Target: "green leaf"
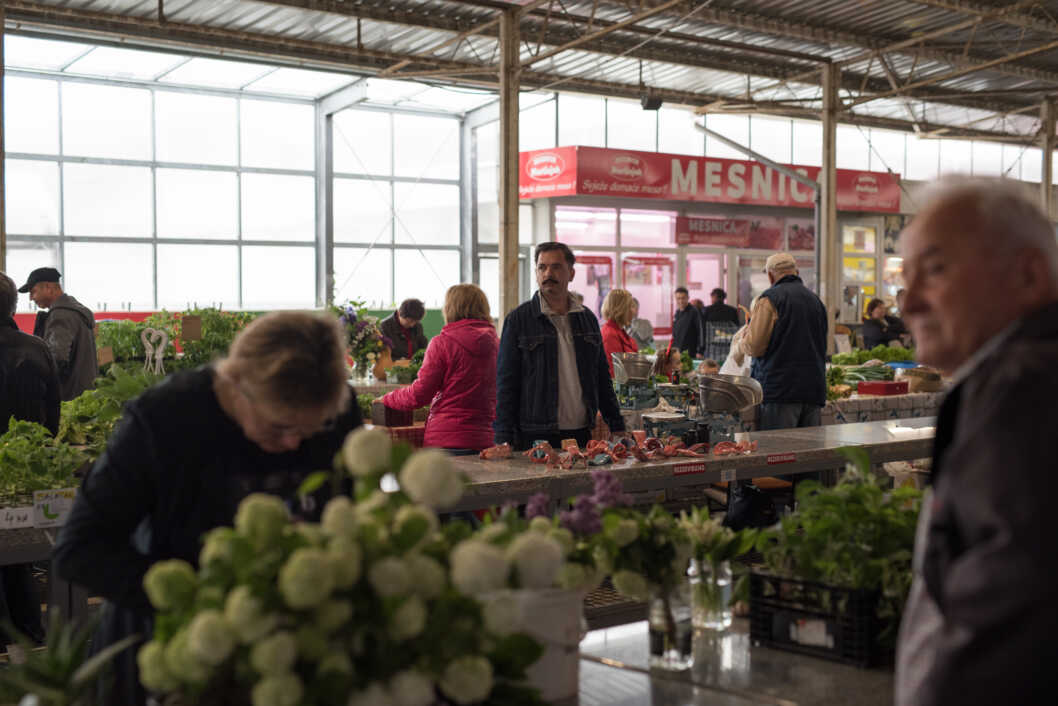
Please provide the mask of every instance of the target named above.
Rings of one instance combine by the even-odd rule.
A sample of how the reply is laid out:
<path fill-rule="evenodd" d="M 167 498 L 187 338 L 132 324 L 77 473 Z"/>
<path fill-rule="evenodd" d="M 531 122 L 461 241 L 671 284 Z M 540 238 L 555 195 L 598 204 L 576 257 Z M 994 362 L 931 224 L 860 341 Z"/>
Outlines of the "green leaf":
<path fill-rule="evenodd" d="M 392 445 L 391 458 L 391 467 L 394 472 L 399 471 L 414 452 L 416 450 L 411 445 L 405 442 L 397 442 Z"/>
<path fill-rule="evenodd" d="M 119 654 L 141 640 L 141 636 L 137 634 L 129 636 L 108 646 L 85 661 L 74 673 L 71 678 L 71 684 L 78 687 L 93 679 Z"/>
<path fill-rule="evenodd" d="M 331 473 L 320 471 L 309 474 L 302 482 L 297 489 L 297 496 L 304 497 L 311 494 L 323 486 L 330 478 Z"/>
<path fill-rule="evenodd" d="M 513 679 L 523 679 L 525 670 L 542 656 L 544 649 L 542 645 L 531 637 L 524 634 L 512 634 L 502 639 L 488 655 L 497 675 Z"/>

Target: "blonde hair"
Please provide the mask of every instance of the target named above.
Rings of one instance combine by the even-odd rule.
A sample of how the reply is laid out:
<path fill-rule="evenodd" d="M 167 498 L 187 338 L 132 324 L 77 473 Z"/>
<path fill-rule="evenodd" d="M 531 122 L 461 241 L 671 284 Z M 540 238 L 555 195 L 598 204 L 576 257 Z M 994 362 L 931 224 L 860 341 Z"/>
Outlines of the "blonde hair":
<path fill-rule="evenodd" d="M 603 303 L 601 312 L 604 319 L 610 320 L 621 327 L 627 326 L 632 320 L 632 311 L 634 300 L 629 291 L 622 289 L 613 289 L 607 295 Z"/>
<path fill-rule="evenodd" d="M 446 323 L 451 323 L 464 319 L 479 319 L 487 321 L 491 320 L 489 304 L 486 296 L 480 288 L 473 284 L 459 284 L 451 287 L 447 290 L 443 309 L 443 315 Z"/>
<path fill-rule="evenodd" d="M 218 373 L 245 381 L 261 390 L 266 402 L 289 408 L 341 410 L 349 398 L 348 371 L 346 364 L 345 335 L 336 318 L 329 314 L 320 315 L 301 312 L 273 312 L 255 320 L 237 334 L 226 357 L 218 363 Z"/>

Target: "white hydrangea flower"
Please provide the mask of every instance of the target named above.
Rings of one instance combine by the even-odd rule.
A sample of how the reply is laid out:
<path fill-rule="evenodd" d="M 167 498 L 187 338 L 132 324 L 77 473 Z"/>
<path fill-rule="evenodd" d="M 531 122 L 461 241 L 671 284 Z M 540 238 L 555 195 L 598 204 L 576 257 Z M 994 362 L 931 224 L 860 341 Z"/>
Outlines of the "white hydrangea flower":
<path fill-rule="evenodd" d="M 348 655 L 343 652 L 332 652 L 322 659 L 317 666 L 317 674 L 335 673 L 351 675 L 353 672 L 353 665 Z"/>
<path fill-rule="evenodd" d="M 350 696 L 346 706 L 394 706 L 394 702 L 387 690 L 380 683 L 373 683 L 363 690 Z"/>
<path fill-rule="evenodd" d="M 631 599 L 643 601 L 649 597 L 649 589 L 647 581 L 641 574 L 632 571 L 622 570 L 614 573 L 612 577 L 613 585 L 617 592 Z"/>
<path fill-rule="evenodd" d="M 240 585 L 230 592 L 225 602 L 224 615 L 227 622 L 235 632 L 241 644 L 249 644 L 254 642 L 274 630 L 278 622 L 278 616 L 274 614 L 266 615 L 262 614 L 263 607 L 261 602 L 253 596 L 251 589 L 245 585 Z"/>
<path fill-rule="evenodd" d="M 413 501 L 437 509 L 446 509 L 456 504 L 462 495 L 464 483 L 455 470 L 448 454 L 439 449 L 427 449 L 415 453 L 406 461 L 399 474 L 399 485 Z"/>
<path fill-rule="evenodd" d="M 434 684 L 429 678 L 420 672 L 413 670 L 406 670 L 395 675 L 389 682 L 388 689 L 395 706 L 429 706 L 435 702 Z"/>
<path fill-rule="evenodd" d="M 488 659 L 478 656 L 465 656 L 452 661 L 446 667 L 439 684 L 442 692 L 458 704 L 470 704 L 484 700 L 492 690 L 493 682 L 493 673 L 492 666 Z"/>
<path fill-rule="evenodd" d="M 299 706 L 304 694 L 304 687 L 299 677 L 292 673 L 286 673 L 267 676 L 255 684 L 252 690 L 251 695 L 253 706 Z"/>
<path fill-rule="evenodd" d="M 633 519 L 621 519 L 612 530 L 610 534 L 615 543 L 619 547 L 623 547 L 633 542 L 638 536 L 638 523 Z"/>
<path fill-rule="evenodd" d="M 509 528 L 506 523 L 497 521 L 483 528 L 477 532 L 476 538 L 484 542 L 493 543 L 501 536 L 508 532 Z"/>
<path fill-rule="evenodd" d="M 408 594 L 411 588 L 411 576 L 407 566 L 404 561 L 396 557 L 384 557 L 371 566 L 368 572 L 368 578 L 376 592 L 382 597 L 401 596 Z"/>
<path fill-rule="evenodd" d="M 563 561 L 564 553 L 558 542 L 549 537 L 530 532 L 521 534 L 508 546 L 507 555 L 517 569 L 518 580 L 521 587 L 533 589 L 547 588 L 553 585 Z"/>
<path fill-rule="evenodd" d="M 502 549 L 476 539 L 470 539 L 459 543 L 453 550 L 451 556 L 451 579 L 456 588 L 466 595 L 474 596 L 498 590 L 506 586 L 510 568 L 508 560 Z"/>
<path fill-rule="evenodd" d="M 317 607 L 314 614 L 314 622 L 320 629 L 329 634 L 335 631 L 348 621 L 353 616 L 353 607 L 351 602 L 344 600 L 327 600 Z"/>
<path fill-rule="evenodd" d="M 520 610 L 520 604 L 515 594 L 511 591 L 501 591 L 484 598 L 483 605 L 483 616 L 486 629 L 495 636 L 503 637 L 518 631 L 521 627 Z"/>
<path fill-rule="evenodd" d="M 555 527 L 548 532 L 548 536 L 557 542 L 561 546 L 564 555 L 568 555 L 573 551 L 575 543 L 574 537 L 571 531 L 565 528 Z"/>
<path fill-rule="evenodd" d="M 219 610 L 207 610 L 199 613 L 192 619 L 188 629 L 188 647 L 192 655 L 201 662 L 213 666 L 219 665 L 231 654 L 235 646 L 233 631 Z"/>
<path fill-rule="evenodd" d="M 235 518 L 235 527 L 238 532 L 249 539 L 258 550 L 268 549 L 279 540 L 289 520 L 287 508 L 280 498 L 262 493 L 254 493 L 241 500 Z"/>
<path fill-rule="evenodd" d="M 383 430 L 360 427 L 352 432 L 346 437 L 341 452 L 343 462 L 347 470 L 354 476 L 364 476 L 387 469 L 391 461 L 392 445 L 389 435 Z"/>
<path fill-rule="evenodd" d="M 537 516 L 532 519 L 529 524 L 529 530 L 546 534 L 553 528 L 553 524 L 550 519 L 542 516 Z"/>
<path fill-rule="evenodd" d="M 373 523 L 378 524 L 371 516 L 373 512 L 383 507 L 388 503 L 389 497 L 384 491 L 376 490 L 365 499 L 355 504 L 354 508 L 356 516 L 357 522 L 362 525 Z"/>
<path fill-rule="evenodd" d="M 234 529 L 227 527 L 220 527 L 210 531 L 206 534 L 203 546 L 199 555 L 199 566 L 204 567 L 215 561 L 227 564 L 232 560 L 232 539 L 235 534 Z"/>
<path fill-rule="evenodd" d="M 251 649 L 250 658 L 251 665 L 262 677 L 291 671 L 297 658 L 297 642 L 293 634 L 287 631 L 279 631 L 256 643 Z"/>
<path fill-rule="evenodd" d="M 147 571 L 143 580 L 143 586 L 152 606 L 161 611 L 174 610 L 190 605 L 194 598 L 197 586 L 197 577 L 193 568 L 187 561 L 172 559 L 155 563 Z"/>
<path fill-rule="evenodd" d="M 322 547 L 325 541 L 325 537 L 322 529 L 319 524 L 304 522 L 300 522 L 297 524 L 288 528 L 288 532 L 294 536 L 301 537 L 310 547 Z"/>
<path fill-rule="evenodd" d="M 141 682 L 147 690 L 164 693 L 174 691 L 178 688 L 180 683 L 170 672 L 165 661 L 164 650 L 165 646 L 161 643 L 155 641 L 151 641 L 142 646 L 137 654 L 137 662 Z"/>
<path fill-rule="evenodd" d="M 165 666 L 168 672 L 183 683 L 198 685 L 207 681 L 211 672 L 210 667 L 194 656 L 189 647 L 189 631 L 185 628 L 178 631 L 164 648 L 164 656 Z"/>
<path fill-rule="evenodd" d="M 330 558 L 324 550 L 313 548 L 302 548 L 294 551 L 280 570 L 278 584 L 279 590 L 285 601 L 290 607 L 298 610 L 314 607 L 329 596 L 334 586 L 334 579 Z"/>
<path fill-rule="evenodd" d="M 327 555 L 330 561 L 336 589 L 349 589 L 359 580 L 361 573 L 362 551 L 358 543 L 344 536 L 338 536 L 329 543 L 326 549 Z"/>
<path fill-rule="evenodd" d="M 389 631 L 392 638 L 398 641 L 409 640 L 419 636 L 425 628 L 427 613 L 425 603 L 417 596 L 408 596 L 394 612 Z"/>
<path fill-rule="evenodd" d="M 397 532 L 403 531 L 405 527 L 412 523 L 419 525 L 425 528 L 421 539 L 415 544 L 417 545 L 428 539 L 431 534 L 437 530 L 439 522 L 435 513 L 427 507 L 420 505 L 404 505 L 397 512 L 394 519 L 394 525 Z"/>
<path fill-rule="evenodd" d="M 561 588 L 568 589 L 581 589 L 587 582 L 588 574 L 583 565 L 574 562 L 570 562 L 563 565 L 559 571 L 557 583 Z"/>
<path fill-rule="evenodd" d="M 417 554 L 409 554 L 404 560 L 410 574 L 412 592 L 426 600 L 434 599 L 443 592 L 447 583 L 447 577 L 445 568 L 441 563 L 430 557 Z"/>
<path fill-rule="evenodd" d="M 357 515 L 354 505 L 348 497 L 342 495 L 338 495 L 327 502 L 321 516 L 321 526 L 324 532 L 332 537 L 355 537 L 357 529 Z"/>

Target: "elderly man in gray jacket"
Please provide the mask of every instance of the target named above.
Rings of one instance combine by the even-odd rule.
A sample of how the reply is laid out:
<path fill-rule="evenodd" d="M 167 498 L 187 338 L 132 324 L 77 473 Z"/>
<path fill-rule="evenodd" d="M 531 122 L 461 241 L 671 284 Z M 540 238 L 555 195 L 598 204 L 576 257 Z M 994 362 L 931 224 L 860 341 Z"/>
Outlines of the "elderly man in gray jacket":
<path fill-rule="evenodd" d="M 904 314 L 918 346 L 916 357 L 951 374 L 955 384 L 939 411 L 933 462 L 933 487 L 923 506 L 915 552 L 915 576 L 898 640 L 896 706 L 1027 704 L 1054 703 L 1058 696 L 1058 669 L 1052 664 L 1058 627 L 1058 535 L 1054 523 L 1054 498 L 1058 497 L 1058 472 L 1056 468 L 1058 416 L 1058 256 L 1053 224 L 1012 182 L 959 180 L 942 184 L 901 237 L 907 286 Z M 978 296 L 984 286 L 998 296 Z"/>

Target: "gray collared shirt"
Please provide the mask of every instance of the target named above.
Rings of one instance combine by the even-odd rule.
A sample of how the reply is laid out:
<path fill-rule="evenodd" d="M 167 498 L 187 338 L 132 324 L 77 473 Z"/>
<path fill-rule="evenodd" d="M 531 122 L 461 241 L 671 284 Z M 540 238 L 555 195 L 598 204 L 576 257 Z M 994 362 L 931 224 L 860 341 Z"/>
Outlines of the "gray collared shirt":
<path fill-rule="evenodd" d="M 560 430 L 579 430 L 588 426 L 589 422 L 580 382 L 572 333 L 568 314 L 584 312 L 584 307 L 570 294 L 567 314 L 555 314 L 541 292 L 539 298 L 542 313 L 548 316 L 557 331 L 558 367 L 559 374 L 558 397 L 558 425 Z"/>

